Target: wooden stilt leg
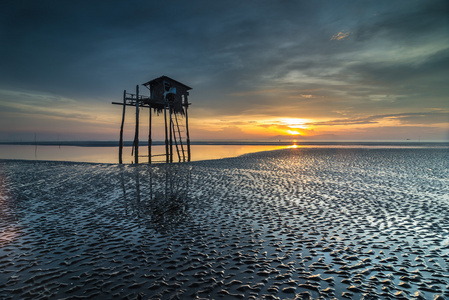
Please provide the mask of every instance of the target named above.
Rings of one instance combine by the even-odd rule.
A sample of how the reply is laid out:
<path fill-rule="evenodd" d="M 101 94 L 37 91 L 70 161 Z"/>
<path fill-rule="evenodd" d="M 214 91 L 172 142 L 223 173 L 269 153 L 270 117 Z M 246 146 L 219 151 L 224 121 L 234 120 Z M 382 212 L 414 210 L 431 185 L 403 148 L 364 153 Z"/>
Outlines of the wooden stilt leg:
<path fill-rule="evenodd" d="M 188 160 L 190 163 L 191 159 L 190 140 L 189 132 L 188 121 L 188 99 L 186 95 L 185 98 L 185 109 L 186 127 L 186 132 L 187 144 Z"/>
<path fill-rule="evenodd" d="M 164 106 L 164 111 L 165 129 L 165 141 L 166 163 L 169 163 L 169 154 L 168 141 L 168 137 L 167 118 L 166 114 L 167 108 L 168 107 Z"/>
<path fill-rule="evenodd" d="M 138 164 L 139 162 L 138 154 L 139 155 L 138 151 L 139 143 L 139 87 L 137 84 L 136 89 L 136 120 L 135 135 L 134 144 L 135 148 L 134 152 L 135 158 L 135 163 Z"/>
<path fill-rule="evenodd" d="M 123 99 L 123 108 L 121 125 L 120 129 L 119 146 L 119 164 L 121 164 L 123 163 L 122 159 L 123 153 L 123 132 L 125 116 L 126 102 L 126 90 L 124 90 Z"/>
<path fill-rule="evenodd" d="M 172 131 L 173 133 L 172 127 L 173 129 L 172 112 L 170 108 L 169 109 L 169 122 L 170 130 L 169 134 L 170 150 L 170 163 L 174 162 L 173 161 L 173 136 Z"/>
<path fill-rule="evenodd" d="M 148 146 L 148 156 L 149 158 L 148 163 L 151 164 L 152 150 L 152 117 L 151 104 L 149 107 L 149 129 Z"/>

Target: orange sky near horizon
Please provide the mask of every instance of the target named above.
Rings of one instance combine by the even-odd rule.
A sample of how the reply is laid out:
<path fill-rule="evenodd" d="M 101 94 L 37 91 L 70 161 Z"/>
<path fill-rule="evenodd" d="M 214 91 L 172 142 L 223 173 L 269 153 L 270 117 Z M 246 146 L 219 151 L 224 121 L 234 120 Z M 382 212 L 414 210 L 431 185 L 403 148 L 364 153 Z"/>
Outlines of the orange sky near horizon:
<path fill-rule="evenodd" d="M 306 113 L 301 114 L 301 118 L 291 117 L 293 113 L 288 116 L 278 116 L 266 114 L 255 114 L 219 115 L 215 112 L 209 111 L 195 103 L 194 92 L 190 100 L 192 104 L 189 109 L 189 125 L 191 140 L 211 140 L 268 139 L 277 140 L 281 139 L 328 140 L 446 140 L 449 126 L 448 113 L 443 109 L 430 109 L 425 113 L 361 115 L 352 118 L 312 117 L 308 118 Z M 118 140 L 118 135 L 122 112 L 121 106 L 113 105 L 109 102 L 97 103 L 82 107 L 77 106 L 75 101 L 64 100 L 64 106 L 56 106 L 50 109 L 43 107 L 35 107 L 31 104 L 20 103 L 20 112 L 0 112 L 0 116 L 5 125 L 2 130 L 8 130 L 8 125 L 20 119 L 27 119 L 28 122 L 15 124 L 14 130 L 17 135 L 8 140 L 34 140 L 35 134 L 30 132 L 30 128 L 36 128 L 36 139 L 41 140 Z M 135 108 L 128 107 L 126 112 L 124 140 L 132 140 L 134 136 L 135 120 Z M 163 115 L 157 116 L 153 114 L 153 140 L 164 140 Z M 140 139 L 145 140 L 148 135 L 148 109 L 142 109 L 140 115 Z M 11 109 L 17 108 L 17 103 L 8 103 Z M 409 122 L 408 118 L 421 119 L 420 122 Z"/>

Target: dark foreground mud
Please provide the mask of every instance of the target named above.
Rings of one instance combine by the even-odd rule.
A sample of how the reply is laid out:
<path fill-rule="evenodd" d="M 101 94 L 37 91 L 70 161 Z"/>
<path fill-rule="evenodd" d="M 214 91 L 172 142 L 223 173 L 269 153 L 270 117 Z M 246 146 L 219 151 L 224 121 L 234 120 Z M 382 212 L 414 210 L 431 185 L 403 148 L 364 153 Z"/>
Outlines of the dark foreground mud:
<path fill-rule="evenodd" d="M 237 158 L 185 164 L 146 166 L 17 161 L 0 161 L 0 299 L 190 299 L 194 298 L 289 299 L 378 299 L 449 299 L 449 196 L 448 149 L 290 149 L 249 155 Z"/>

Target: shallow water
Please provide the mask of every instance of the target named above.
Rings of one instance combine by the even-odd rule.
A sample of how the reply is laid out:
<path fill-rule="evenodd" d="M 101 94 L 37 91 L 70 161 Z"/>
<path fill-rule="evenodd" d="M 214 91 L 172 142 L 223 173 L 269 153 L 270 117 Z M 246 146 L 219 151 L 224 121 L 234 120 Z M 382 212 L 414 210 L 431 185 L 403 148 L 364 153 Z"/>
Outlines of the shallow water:
<path fill-rule="evenodd" d="M 25 145 L 4 145 L 0 144 L 0 159 L 14 159 L 44 161 L 63 161 L 78 162 L 101 163 L 119 163 L 118 147 L 99 147 L 91 146 L 87 147 L 79 146 L 65 146 L 47 145 L 43 146 Z M 287 148 L 290 146 L 270 145 L 191 145 L 191 161 L 207 160 L 234 157 L 249 153 Z M 165 145 L 157 145 L 152 147 L 153 163 L 165 162 Z M 129 164 L 134 162 L 135 159 L 132 151 L 132 147 L 123 147 L 123 163 Z M 139 155 L 139 163 L 148 163 L 148 147 L 141 145 Z M 178 157 L 175 149 L 173 160 L 175 162 L 183 161 L 183 157 Z"/>
<path fill-rule="evenodd" d="M 251 141 L 242 141 L 228 142 L 224 141 L 222 142 L 199 142 L 191 145 L 191 161 L 196 161 L 218 159 L 235 157 L 250 153 L 283 149 L 298 148 L 331 148 L 336 149 L 343 148 L 392 149 L 415 149 L 428 148 L 449 149 L 449 143 L 440 142 L 438 143 L 421 143 L 375 142 L 334 143 L 330 142 L 314 143 L 303 143 L 295 142 L 287 143 L 283 142 L 275 143 Z M 117 142 L 97 142 L 61 142 L 61 146 L 54 142 L 47 142 L 42 145 L 22 144 L 4 144 L 0 143 L 0 159 L 13 159 L 43 161 L 63 161 L 78 162 L 101 163 L 119 163 Z M 165 146 L 159 143 L 152 146 L 152 163 L 165 163 Z M 131 146 L 125 146 L 123 149 L 123 163 L 128 164 L 134 163 L 135 159 Z M 139 163 L 148 163 L 148 148 L 145 144 L 139 147 Z M 182 155 L 178 156 L 174 145 L 174 151 L 173 162 L 180 162 L 184 161 Z M 184 144 L 183 149 L 187 150 Z M 181 153 L 181 147 L 179 147 Z"/>
<path fill-rule="evenodd" d="M 438 296 L 449 297 L 449 154 L 447 149 L 289 149 L 245 155 L 237 158 L 170 165 L 121 165 L 18 161 L 0 161 L 0 270 L 0 299 L 87 298 L 176 299 L 207 298 L 278 299 L 295 298 L 348 298 L 433 299 Z"/>

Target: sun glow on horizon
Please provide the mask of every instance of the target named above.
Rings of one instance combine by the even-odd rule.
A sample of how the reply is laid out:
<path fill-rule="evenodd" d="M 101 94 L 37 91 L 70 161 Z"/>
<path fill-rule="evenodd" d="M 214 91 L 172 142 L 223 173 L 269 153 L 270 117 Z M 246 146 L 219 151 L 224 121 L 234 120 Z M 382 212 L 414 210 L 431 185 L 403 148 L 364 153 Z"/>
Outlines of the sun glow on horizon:
<path fill-rule="evenodd" d="M 307 130 L 306 131 L 310 129 L 310 126 L 305 124 L 310 123 L 310 120 L 306 119 L 296 118 L 282 118 L 278 120 L 280 122 L 282 127 L 284 127 L 279 131 L 281 131 L 285 134 L 292 135 L 304 135 L 303 129 L 304 130 Z"/>
<path fill-rule="evenodd" d="M 295 118 L 283 118 L 279 120 L 290 128 L 296 128 L 305 129 L 309 126 L 305 125 L 305 124 L 311 121 L 307 119 Z"/>
<path fill-rule="evenodd" d="M 312 119 L 294 118 L 289 118 L 280 116 L 271 118 L 264 116 L 255 116 L 250 119 L 245 119 L 248 117 L 239 115 L 231 117 L 223 117 L 219 120 L 215 119 L 206 119 L 200 118 L 192 119 L 193 131 L 196 136 L 201 135 L 214 140 L 218 137 L 225 139 L 232 139 L 239 138 L 243 139 L 258 138 L 267 138 L 287 136 L 301 138 L 316 134 L 313 123 L 316 121 Z"/>
<path fill-rule="evenodd" d="M 300 135 L 300 132 L 299 131 L 291 130 L 287 130 L 287 133 L 291 135 Z"/>

